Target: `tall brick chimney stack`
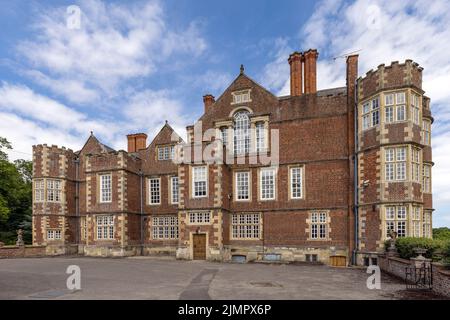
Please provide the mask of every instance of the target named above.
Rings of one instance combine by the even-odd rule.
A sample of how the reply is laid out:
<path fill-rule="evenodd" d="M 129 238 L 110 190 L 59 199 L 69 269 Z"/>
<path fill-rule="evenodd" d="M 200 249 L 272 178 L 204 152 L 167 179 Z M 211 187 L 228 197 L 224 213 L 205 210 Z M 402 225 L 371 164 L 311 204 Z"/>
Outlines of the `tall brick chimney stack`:
<path fill-rule="evenodd" d="M 210 94 L 207 94 L 203 96 L 204 108 L 204 112 L 206 113 L 208 111 L 209 107 L 213 105 L 215 102 L 215 98 L 214 96 Z"/>
<path fill-rule="evenodd" d="M 128 143 L 128 151 L 129 153 L 136 152 L 142 149 L 146 149 L 146 143 L 147 135 L 144 133 L 138 133 L 134 134 L 131 134 L 127 135 Z"/>
<path fill-rule="evenodd" d="M 291 96 L 298 96 L 302 95 L 303 91 L 303 87 L 302 78 L 303 69 L 302 65 L 303 57 L 301 53 L 299 52 L 293 52 L 289 57 L 288 61 L 290 65 L 290 88 Z"/>
<path fill-rule="evenodd" d="M 317 91 L 317 63 L 318 53 L 316 49 L 309 49 L 308 51 L 304 52 L 304 56 L 305 80 L 304 86 L 305 90 L 304 90 L 306 94 L 311 93 L 316 93 Z"/>

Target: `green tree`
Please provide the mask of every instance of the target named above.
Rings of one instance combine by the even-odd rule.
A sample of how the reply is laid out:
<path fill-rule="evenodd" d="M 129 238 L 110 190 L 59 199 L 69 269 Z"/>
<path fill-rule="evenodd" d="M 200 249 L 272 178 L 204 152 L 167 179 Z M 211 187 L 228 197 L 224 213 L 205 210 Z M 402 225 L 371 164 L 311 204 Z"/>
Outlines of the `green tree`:
<path fill-rule="evenodd" d="M 16 230 L 20 228 L 24 230 L 24 239 L 26 243 L 31 243 L 31 238 L 32 189 L 32 165 L 31 161 L 23 160 L 16 160 L 14 163 L 9 161 L 6 151 L 12 148 L 11 144 L 4 138 L 0 137 L 0 241 L 10 244 L 14 244 L 16 237 Z"/>
<path fill-rule="evenodd" d="M 447 227 L 443 227 L 439 228 L 433 228 L 433 237 L 434 239 L 445 240 L 450 240 L 450 229 Z"/>

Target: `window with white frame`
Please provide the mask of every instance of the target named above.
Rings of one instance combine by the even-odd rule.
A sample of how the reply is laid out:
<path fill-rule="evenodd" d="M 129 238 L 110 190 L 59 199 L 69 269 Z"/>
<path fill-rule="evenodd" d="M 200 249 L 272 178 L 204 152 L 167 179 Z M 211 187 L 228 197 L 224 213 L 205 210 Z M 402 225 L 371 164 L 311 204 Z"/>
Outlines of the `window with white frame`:
<path fill-rule="evenodd" d="M 255 126 L 256 142 L 256 151 L 257 153 L 266 151 L 266 132 L 265 123 L 261 121 L 259 122 L 257 122 Z"/>
<path fill-rule="evenodd" d="M 385 148 L 385 177 L 386 181 L 402 181 L 406 179 L 406 157 L 407 147 L 397 147 L 395 148 Z"/>
<path fill-rule="evenodd" d="M 61 200 L 61 180 L 49 179 L 47 179 L 47 201 L 52 202 L 60 202 Z"/>
<path fill-rule="evenodd" d="M 158 147 L 158 160 L 162 161 L 163 160 L 170 160 L 174 158 L 174 153 L 175 149 L 174 146 L 162 146 Z"/>
<path fill-rule="evenodd" d="M 429 164 L 424 164 L 423 167 L 423 181 L 422 186 L 424 194 L 425 193 L 431 193 L 431 170 L 432 166 Z"/>
<path fill-rule="evenodd" d="M 45 184 L 44 179 L 36 179 L 38 180 L 34 180 L 34 192 L 35 196 L 34 201 L 37 202 L 41 202 L 45 201 Z"/>
<path fill-rule="evenodd" d="M 149 202 L 151 205 L 160 204 L 160 178 L 150 178 L 149 181 Z"/>
<path fill-rule="evenodd" d="M 414 93 L 412 93 L 411 96 L 411 119 L 415 124 L 420 125 L 420 101 L 419 103 L 420 96 Z"/>
<path fill-rule="evenodd" d="M 420 155 L 420 149 L 418 149 L 414 147 L 412 147 L 411 154 L 411 168 L 412 180 L 416 182 L 421 182 L 421 174 Z"/>
<path fill-rule="evenodd" d="M 415 237 L 421 237 L 421 232 L 420 228 L 421 222 L 421 207 L 417 206 L 413 206 L 413 210 L 411 216 L 412 236 Z"/>
<path fill-rule="evenodd" d="M 189 215 L 189 224 L 209 224 L 211 221 L 211 214 L 208 210 L 207 212 L 190 212 Z"/>
<path fill-rule="evenodd" d="M 178 204 L 179 200 L 179 180 L 177 176 L 174 176 L 170 178 L 171 180 L 171 203 L 174 204 Z"/>
<path fill-rule="evenodd" d="M 423 119 L 422 123 L 422 127 L 421 136 L 422 144 L 427 145 L 431 145 L 431 120 L 427 119 Z"/>
<path fill-rule="evenodd" d="M 290 170 L 290 198 L 293 199 L 299 199 L 303 198 L 303 187 L 302 189 L 303 183 L 302 179 L 303 173 L 303 167 L 299 166 L 297 167 L 291 167 Z"/>
<path fill-rule="evenodd" d="M 386 123 L 389 123 L 397 121 L 406 121 L 406 99 L 405 92 L 398 92 L 396 93 L 390 93 L 385 95 L 385 119 Z"/>
<path fill-rule="evenodd" d="M 260 199 L 263 200 L 273 200 L 275 199 L 276 189 L 276 169 L 274 168 L 262 168 L 260 171 Z"/>
<path fill-rule="evenodd" d="M 396 231 L 398 237 L 407 237 L 407 208 L 404 206 L 386 206 L 385 209 L 386 231 L 386 235 L 389 236 L 390 230 Z"/>
<path fill-rule="evenodd" d="M 220 130 L 220 137 L 222 141 L 223 146 L 227 146 L 228 142 L 228 127 L 221 127 Z"/>
<path fill-rule="evenodd" d="M 195 198 L 202 197 L 206 197 L 207 195 L 207 167 L 205 166 L 196 166 L 192 168 L 193 177 L 192 179 L 192 183 L 193 197 Z"/>
<path fill-rule="evenodd" d="M 250 128 L 249 111 L 238 111 L 234 116 L 234 153 L 237 155 L 244 155 L 249 152 L 250 144 Z"/>
<path fill-rule="evenodd" d="M 243 90 L 245 91 L 233 92 L 232 95 L 233 99 L 232 104 L 236 104 L 249 102 L 251 101 L 250 96 L 250 90 Z"/>
<path fill-rule="evenodd" d="M 327 212 L 312 212 L 310 215 L 310 239 L 327 239 L 328 237 L 328 216 Z"/>
<path fill-rule="evenodd" d="M 153 217 L 152 222 L 152 239 L 164 239 L 168 240 L 173 239 L 178 239 L 179 234 L 178 233 L 178 217 L 174 216 L 162 216 L 158 217 Z"/>
<path fill-rule="evenodd" d="M 365 130 L 378 125 L 380 120 L 380 113 L 379 98 L 377 97 L 363 104 L 362 119 L 363 123 L 362 128 L 363 126 L 363 130 Z"/>
<path fill-rule="evenodd" d="M 107 202 L 111 202 L 112 200 L 112 178 L 111 174 L 103 174 L 101 175 L 100 176 L 100 202 L 104 203 Z"/>
<path fill-rule="evenodd" d="M 231 221 L 231 239 L 260 239 L 261 223 L 261 215 L 258 213 L 247 213 L 245 214 L 232 214 Z"/>
<path fill-rule="evenodd" d="M 423 215 L 423 237 L 430 238 L 431 238 L 432 233 L 431 228 L 431 218 L 432 212 L 429 210 L 424 210 Z"/>
<path fill-rule="evenodd" d="M 60 240 L 61 238 L 61 230 L 59 229 L 50 229 L 48 230 L 47 231 L 47 240 Z"/>
<path fill-rule="evenodd" d="M 102 215 L 96 217 L 96 229 L 97 239 L 102 240 L 109 240 L 114 239 L 114 216 L 112 215 Z"/>
<path fill-rule="evenodd" d="M 249 170 L 244 172 L 237 172 L 235 173 L 236 193 L 235 191 L 236 200 L 239 201 L 249 200 L 250 194 L 250 174 Z"/>

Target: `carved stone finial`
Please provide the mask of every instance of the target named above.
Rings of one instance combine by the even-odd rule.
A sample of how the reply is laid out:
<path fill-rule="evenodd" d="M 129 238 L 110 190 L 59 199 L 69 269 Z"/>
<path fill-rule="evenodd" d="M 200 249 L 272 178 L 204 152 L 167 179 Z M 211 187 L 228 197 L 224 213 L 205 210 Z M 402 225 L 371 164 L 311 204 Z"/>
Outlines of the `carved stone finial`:
<path fill-rule="evenodd" d="M 240 69 L 240 74 L 243 74 L 245 69 L 244 70 L 244 66 L 245 65 L 241 64 Z"/>

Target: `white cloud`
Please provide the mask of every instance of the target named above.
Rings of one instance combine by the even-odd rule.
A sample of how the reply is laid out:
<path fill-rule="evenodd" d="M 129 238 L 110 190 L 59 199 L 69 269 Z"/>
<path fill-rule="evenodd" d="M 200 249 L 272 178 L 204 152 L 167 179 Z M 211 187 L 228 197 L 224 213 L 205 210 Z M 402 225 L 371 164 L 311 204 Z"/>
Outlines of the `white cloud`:
<path fill-rule="evenodd" d="M 80 29 L 69 29 L 66 25 L 67 16 L 65 7 L 42 11 L 33 25 L 34 38 L 20 43 L 17 47 L 19 53 L 35 68 L 46 75 L 33 74 L 33 78 L 56 93 L 67 97 L 69 101 L 83 103 L 96 100 L 100 94 L 109 97 L 115 97 L 122 81 L 150 76 L 165 62 L 174 55 L 200 56 L 207 48 L 206 41 L 200 36 L 197 23 L 193 22 L 180 31 L 165 23 L 163 8 L 158 1 L 148 1 L 144 3 L 130 4 L 106 3 L 98 0 L 86 1 L 78 3 L 82 12 Z M 62 88 L 63 84 L 68 84 L 71 88 Z M 99 90 L 96 95 L 92 90 Z M 79 96 L 80 90 L 84 95 Z"/>

